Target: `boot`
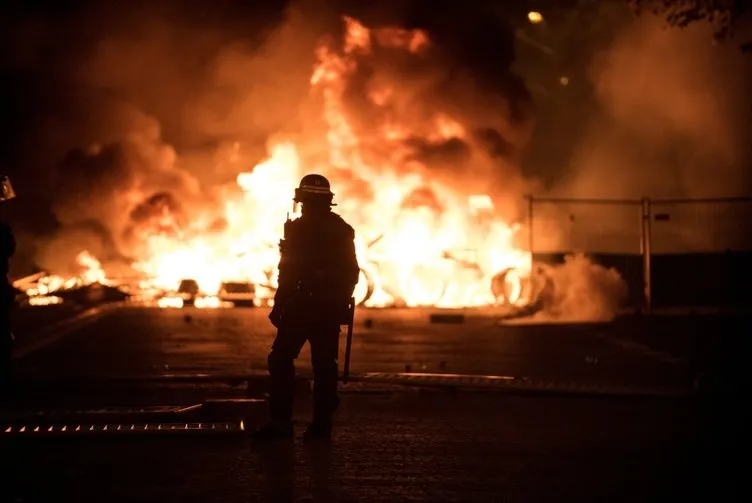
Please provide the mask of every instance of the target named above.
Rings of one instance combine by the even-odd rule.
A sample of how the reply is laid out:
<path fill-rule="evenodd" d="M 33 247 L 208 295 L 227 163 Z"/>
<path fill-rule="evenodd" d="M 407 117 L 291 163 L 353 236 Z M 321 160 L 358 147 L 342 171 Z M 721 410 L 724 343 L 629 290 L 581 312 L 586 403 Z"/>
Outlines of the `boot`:
<path fill-rule="evenodd" d="M 292 421 L 283 423 L 270 422 L 262 426 L 252 433 L 252 438 L 259 440 L 290 440 L 294 437 L 293 425 Z"/>
<path fill-rule="evenodd" d="M 331 421 L 314 421 L 308 425 L 304 433 L 303 438 L 304 441 L 311 441 L 322 440 L 327 441 L 331 439 L 332 435 L 332 425 Z"/>

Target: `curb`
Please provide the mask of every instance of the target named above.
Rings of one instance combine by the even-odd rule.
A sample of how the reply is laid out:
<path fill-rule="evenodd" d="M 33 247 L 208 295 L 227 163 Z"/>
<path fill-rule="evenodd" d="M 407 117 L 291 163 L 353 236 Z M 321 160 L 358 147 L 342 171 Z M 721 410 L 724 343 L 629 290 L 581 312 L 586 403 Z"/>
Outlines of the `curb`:
<path fill-rule="evenodd" d="M 449 374 L 371 372 L 349 375 L 348 383 L 447 388 L 549 394 L 615 397 L 644 397 L 675 398 L 690 397 L 695 394 L 693 390 L 674 387 L 648 386 L 625 386 L 558 380 L 533 379 L 513 376 Z M 194 383 L 203 382 L 226 383 L 234 385 L 249 384 L 253 382 L 266 382 L 266 376 L 258 374 L 198 374 L 173 374 L 153 375 L 112 378 L 102 378 L 97 384 L 138 383 Z M 301 389 L 310 387 L 310 379 L 299 376 L 296 380 Z M 348 385 L 341 385 L 340 392 L 348 392 Z"/>
<path fill-rule="evenodd" d="M 671 398 L 688 397 L 693 395 L 692 390 L 686 389 L 662 387 L 621 386 L 522 378 L 504 376 L 493 376 L 446 374 L 391 373 L 368 373 L 350 377 L 353 382 L 367 382 L 387 384 L 400 384 L 418 386 L 439 386 L 457 388 L 496 390 L 538 393 L 549 393 L 576 395 L 589 395 L 623 397 L 650 397 Z"/>

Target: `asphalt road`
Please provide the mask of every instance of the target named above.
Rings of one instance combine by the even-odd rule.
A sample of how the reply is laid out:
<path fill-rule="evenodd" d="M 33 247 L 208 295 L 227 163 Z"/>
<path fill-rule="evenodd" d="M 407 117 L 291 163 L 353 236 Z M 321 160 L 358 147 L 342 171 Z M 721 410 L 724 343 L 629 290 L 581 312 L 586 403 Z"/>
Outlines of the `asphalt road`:
<path fill-rule="evenodd" d="M 671 501 L 688 497 L 730 501 L 743 501 L 733 460 L 738 442 L 731 421 L 742 416 L 729 400 L 605 398 L 439 390 L 357 384 L 343 387 L 343 404 L 338 414 L 335 438 L 330 446 L 260 445 L 243 436 L 222 437 L 201 435 L 173 438 L 156 436 L 0 437 L 0 472 L 4 477 L 2 495 L 9 501 L 322 501 L 428 501 L 508 502 L 526 501 Z M 693 343 L 663 343 L 651 348 L 644 339 L 653 326 L 635 321 L 606 325 L 556 326 L 503 326 L 492 313 L 471 311 L 463 324 L 431 324 L 426 311 L 365 311 L 359 312 L 352 366 L 355 372 L 404 370 L 521 376 L 558 382 L 616 383 L 639 387 L 686 386 L 705 361 L 696 357 L 707 347 Z M 110 310 L 83 323 L 62 329 L 53 342 L 24 355 L 16 364 L 25 390 L 34 391 L 18 406 L 31 412 L 35 408 L 129 403 L 193 403 L 209 397 L 242 396 L 244 390 L 212 384 L 152 385 L 88 389 L 77 385 L 62 385 L 55 379 L 87 376 L 89 385 L 106 377 L 193 373 L 262 372 L 273 333 L 262 310 L 167 310 L 132 308 Z M 263 404 L 255 404 L 245 414 L 249 428 L 264 420 Z M 702 325 L 698 320 L 676 320 L 666 326 L 680 334 Z M 307 420 L 308 395 L 301 392 L 296 418 Z M 21 348 L 32 342 L 34 329 L 19 338 Z M 307 368 L 307 349 L 301 357 L 301 369 Z"/>
<path fill-rule="evenodd" d="M 464 323 L 429 323 L 429 310 L 361 310 L 357 316 L 352 356 L 352 372 L 431 372 L 512 376 L 564 382 L 583 382 L 643 386 L 686 386 L 691 384 L 690 355 L 676 355 L 652 351 L 645 345 L 620 337 L 607 325 L 502 325 L 490 311 L 468 311 Z M 28 355 L 18 366 L 22 374 L 38 378 L 75 375 L 98 376 L 150 375 L 157 373 L 265 373 L 267 356 L 274 334 L 265 309 L 164 309 L 131 307 L 115 310 L 80 328 L 56 343 Z M 299 369 L 304 376 L 308 370 L 309 353 L 306 346 L 301 354 Z M 344 353 L 344 333 L 340 349 Z"/>
<path fill-rule="evenodd" d="M 691 407 L 681 403 L 510 397 L 504 398 L 465 393 L 456 395 L 434 392 L 407 392 L 385 395 L 345 394 L 336 434 L 331 446 L 306 446 L 301 443 L 260 445 L 242 437 L 119 437 L 38 439 L 20 438 L 0 443 L 4 453 L 14 453 L 3 467 L 5 494 L 19 501 L 202 502 L 286 501 L 357 501 L 380 502 L 423 501 L 509 502 L 586 501 L 601 502 L 676 501 L 680 498 L 712 496 L 719 501 L 736 501 L 724 457 L 697 441 Z"/>

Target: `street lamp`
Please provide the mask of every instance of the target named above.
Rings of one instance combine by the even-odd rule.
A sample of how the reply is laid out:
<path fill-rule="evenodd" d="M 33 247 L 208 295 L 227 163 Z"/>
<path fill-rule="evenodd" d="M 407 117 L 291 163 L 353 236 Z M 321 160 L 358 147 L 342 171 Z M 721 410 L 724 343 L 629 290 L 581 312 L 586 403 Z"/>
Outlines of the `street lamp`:
<path fill-rule="evenodd" d="M 543 21 L 543 17 L 541 13 L 536 11 L 530 11 L 528 14 L 528 20 L 533 24 L 537 24 L 542 22 Z"/>

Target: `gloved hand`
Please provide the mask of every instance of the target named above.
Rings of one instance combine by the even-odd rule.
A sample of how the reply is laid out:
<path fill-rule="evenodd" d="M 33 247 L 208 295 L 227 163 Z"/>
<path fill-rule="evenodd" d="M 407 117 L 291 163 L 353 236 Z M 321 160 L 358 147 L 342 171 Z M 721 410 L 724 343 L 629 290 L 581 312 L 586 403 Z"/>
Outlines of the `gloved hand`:
<path fill-rule="evenodd" d="M 335 284 L 330 287 L 331 289 L 331 298 L 337 302 L 343 305 L 347 306 L 354 293 L 354 286 L 343 284 Z"/>
<path fill-rule="evenodd" d="M 352 296 L 346 292 L 346 290 L 341 289 L 332 299 L 330 304 L 332 311 L 338 319 L 339 323 L 343 325 L 349 323 L 350 317 L 350 311 L 349 307 Z"/>
<path fill-rule="evenodd" d="M 272 324 L 276 328 L 280 328 L 282 322 L 282 318 L 283 310 L 278 304 L 275 304 L 268 317 Z"/>

